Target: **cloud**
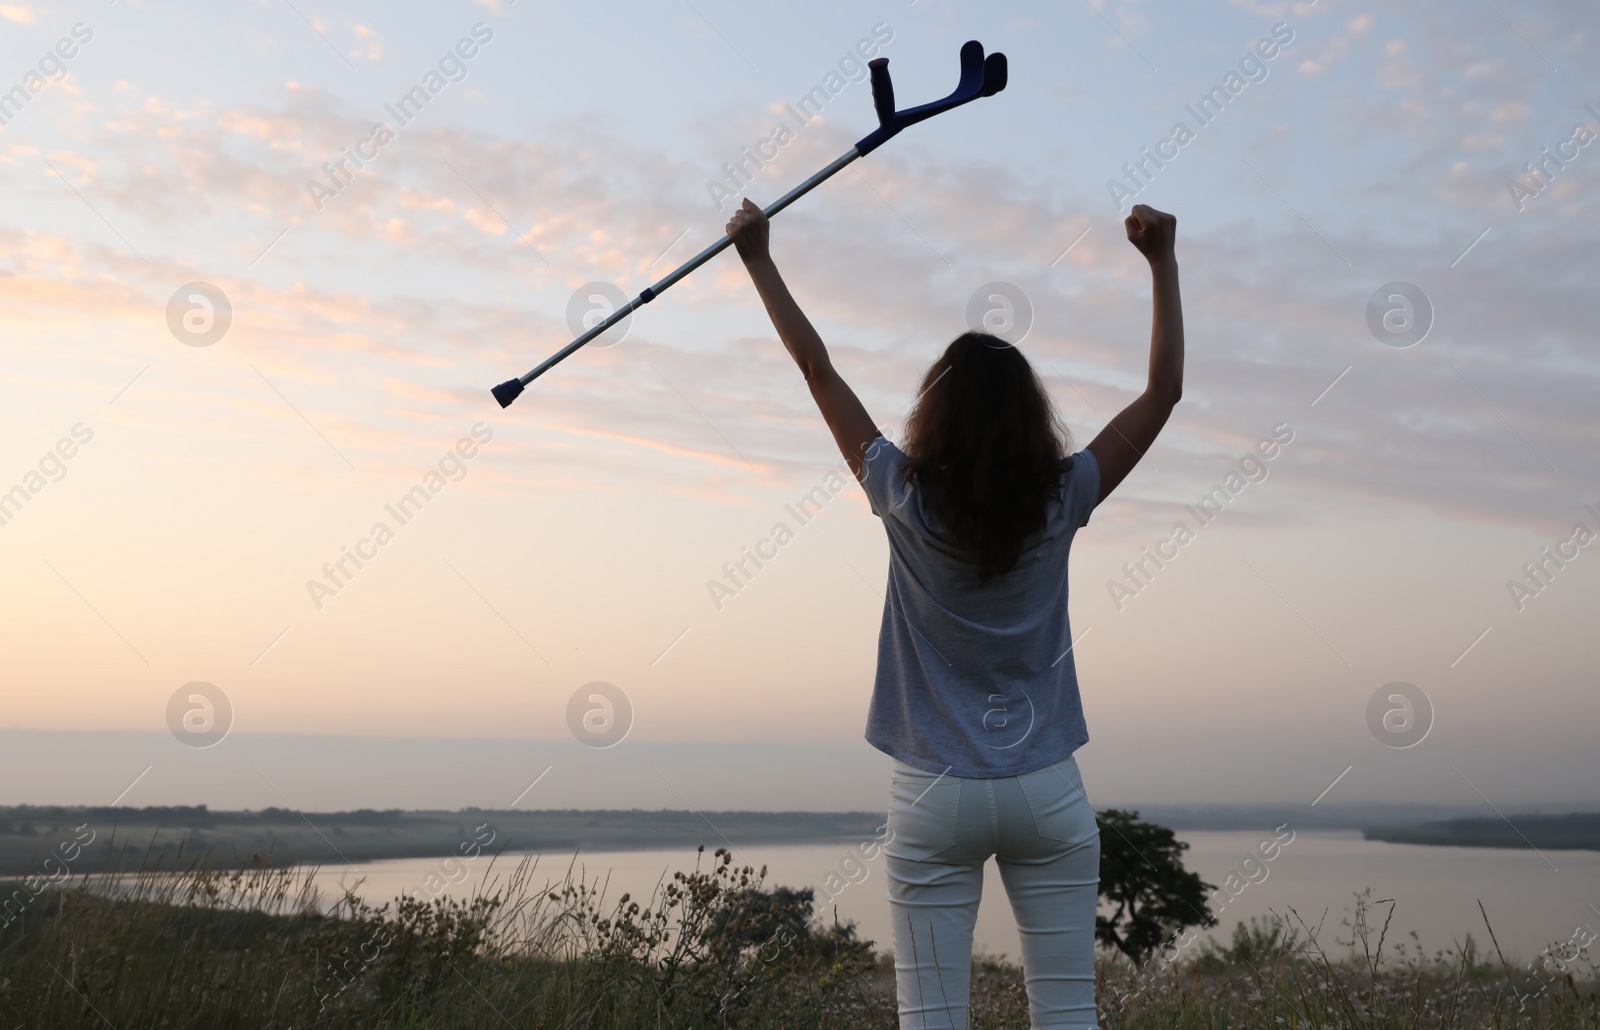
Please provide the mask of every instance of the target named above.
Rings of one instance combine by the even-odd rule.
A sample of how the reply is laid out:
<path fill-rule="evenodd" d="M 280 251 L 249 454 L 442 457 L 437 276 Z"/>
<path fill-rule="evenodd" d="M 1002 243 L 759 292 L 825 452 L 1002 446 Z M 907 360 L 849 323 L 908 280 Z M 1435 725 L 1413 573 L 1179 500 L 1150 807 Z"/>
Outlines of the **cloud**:
<path fill-rule="evenodd" d="M 346 21 L 345 26 L 360 39 L 358 45 L 345 51 L 347 55 L 358 60 L 373 62 L 381 61 L 384 53 L 384 47 L 377 31 L 370 27 L 356 22 Z"/>
<path fill-rule="evenodd" d="M 1326 244 L 1239 163 L 1230 187 L 1259 206 L 1252 215 L 1182 232 L 1190 359 L 1185 401 L 1163 440 L 1163 480 L 1146 499 L 1151 511 L 1214 480 L 1215 464 L 1280 420 L 1307 427 L 1292 459 L 1307 493 L 1411 505 L 1461 519 L 1542 520 L 1559 478 L 1595 469 L 1586 444 L 1597 368 L 1587 344 L 1598 306 L 1590 290 L 1567 271 L 1587 262 L 1584 224 L 1533 231 L 1504 222 L 1502 169 L 1528 150 L 1522 131 L 1549 120 L 1487 20 L 1469 31 L 1422 11 L 1403 40 L 1389 22 L 1358 15 L 1314 59 L 1330 75 L 1369 77 L 1371 90 L 1333 88 L 1326 146 L 1386 146 L 1385 166 L 1361 170 L 1300 210 L 1361 271 L 1349 275 Z M 225 280 L 241 313 L 231 344 L 314 386 L 341 379 L 380 384 L 376 409 L 349 421 L 390 431 L 406 418 L 455 419 L 480 401 L 484 369 L 522 369 L 566 341 L 565 294 L 595 278 L 637 289 L 719 234 L 724 216 L 704 202 L 705 169 L 600 125 L 552 118 L 543 132 L 505 136 L 424 114 L 317 212 L 303 185 L 371 128 L 373 116 L 318 88 L 298 86 L 254 105 L 176 105 L 130 89 L 76 118 L 83 145 L 51 152 L 108 211 L 161 231 L 220 217 L 242 266 L 287 225 L 294 227 L 249 276 Z M 1148 278 L 1109 212 L 1084 208 L 1052 178 L 1029 177 L 996 157 L 938 155 L 911 139 L 830 182 L 818 200 L 787 211 L 773 228 L 774 253 L 859 391 L 892 421 L 925 366 L 964 325 L 965 300 L 980 283 L 1003 278 L 1024 288 L 1039 315 L 1024 350 L 1073 377 L 1055 388 L 1081 444 L 1139 388 L 1148 337 Z M 829 457 L 830 443 L 736 262 L 723 257 L 652 306 L 623 346 L 588 351 L 540 386 L 539 426 L 570 435 L 576 465 L 588 446 L 630 446 L 691 463 L 745 469 L 742 451 L 766 478 Z M 172 283 L 200 274 L 146 244 L 164 284 L 105 281 L 126 254 L 46 233 L 3 239 L 23 320 L 70 317 L 87 306 L 119 317 L 159 310 Z M 1439 323 L 1426 343 L 1402 353 L 1373 340 L 1362 314 L 1381 267 L 1406 269 L 1433 296 Z M 1289 197 L 1310 194 L 1286 151 L 1303 137 L 1266 135 L 1257 166 Z M 843 131 L 819 124 L 786 151 L 785 170 L 847 146 Z M 1449 214 L 1402 235 L 1383 212 L 1421 195 Z M 1570 180 L 1538 201 L 1546 210 L 1592 220 L 1594 202 Z M 360 264 L 381 271 L 358 285 L 323 287 L 319 270 Z M 56 186 L 7 166 L 20 201 Z M 1459 268 L 1446 266 L 1491 218 L 1498 227 Z M 397 367 L 428 388 L 397 391 Z M 777 170 L 758 180 L 757 193 L 781 188 Z M 1311 402 L 1347 366 L 1350 373 L 1312 409 Z"/>

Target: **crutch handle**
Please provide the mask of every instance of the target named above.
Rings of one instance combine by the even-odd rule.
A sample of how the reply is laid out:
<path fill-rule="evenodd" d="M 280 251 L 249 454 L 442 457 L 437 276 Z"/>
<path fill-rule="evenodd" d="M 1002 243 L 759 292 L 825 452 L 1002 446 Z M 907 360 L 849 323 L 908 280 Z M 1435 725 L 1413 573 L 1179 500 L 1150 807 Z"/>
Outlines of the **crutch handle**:
<path fill-rule="evenodd" d="M 887 130 L 894 126 L 896 112 L 893 88 L 888 67 L 889 59 L 880 57 L 869 61 L 870 76 L 874 107 L 878 117 L 880 128 Z"/>
<path fill-rule="evenodd" d="M 874 103 L 880 126 L 857 143 L 856 150 L 864 156 L 904 129 L 928 118 L 981 97 L 991 96 L 1006 88 L 1007 66 L 1004 54 L 991 54 L 986 61 L 983 46 L 974 40 L 963 45 L 960 53 L 961 75 L 956 90 L 941 100 L 896 112 L 887 58 L 876 58 L 869 62 Z"/>

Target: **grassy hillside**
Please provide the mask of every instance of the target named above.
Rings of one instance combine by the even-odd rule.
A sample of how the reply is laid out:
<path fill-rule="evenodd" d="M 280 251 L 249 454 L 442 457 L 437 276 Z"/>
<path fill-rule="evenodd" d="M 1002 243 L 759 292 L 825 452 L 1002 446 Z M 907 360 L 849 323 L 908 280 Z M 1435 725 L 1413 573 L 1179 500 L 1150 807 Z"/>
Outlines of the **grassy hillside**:
<path fill-rule="evenodd" d="M 221 873 L 195 867 L 106 884 L 0 885 L 0 1027 L 234 1030 L 543 1028 L 567 1030 L 896 1028 L 892 962 L 847 926 L 823 925 L 812 916 L 810 893 L 771 888 L 722 852 L 679 874 L 654 898 L 604 898 L 582 881 L 535 886 L 521 865 L 467 900 L 401 901 L 375 909 L 351 898 L 331 908 L 311 906 L 303 872 L 263 867 Z M 1106 1030 L 1157 1028 L 1373 1028 L 1598 1030 L 1600 1013 L 1593 961 L 1583 957 L 1535 971 L 1513 969 L 1480 952 L 1470 936 L 1459 950 L 1397 954 L 1370 908 L 1358 908 L 1349 939 L 1323 939 L 1299 917 L 1236 929 L 1231 946 L 1210 945 L 1136 969 L 1108 956 L 1097 965 L 1097 994 Z M 981 961 L 975 969 L 969 1028 L 1023 1027 L 1029 1022 L 1020 969 Z"/>

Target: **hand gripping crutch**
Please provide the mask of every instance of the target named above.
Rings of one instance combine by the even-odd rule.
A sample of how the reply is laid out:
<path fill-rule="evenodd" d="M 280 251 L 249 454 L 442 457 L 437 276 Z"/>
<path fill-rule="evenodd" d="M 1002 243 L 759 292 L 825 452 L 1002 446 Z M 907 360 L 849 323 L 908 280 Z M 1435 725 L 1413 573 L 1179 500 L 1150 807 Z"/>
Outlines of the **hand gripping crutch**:
<path fill-rule="evenodd" d="M 827 166 L 763 210 L 768 219 L 857 159 L 871 152 L 906 127 L 973 100 L 994 95 L 1007 85 L 1007 62 L 1002 52 L 985 56 L 983 46 L 976 40 L 965 43 L 960 52 L 961 74 L 957 88 L 942 100 L 896 112 L 887 58 L 877 58 L 869 62 L 873 100 L 880 126 Z M 660 294 L 726 248 L 732 240 L 726 235 L 643 292 L 524 375 L 495 386 L 491 392 L 502 408 L 509 406 L 524 390 L 524 386 Z"/>

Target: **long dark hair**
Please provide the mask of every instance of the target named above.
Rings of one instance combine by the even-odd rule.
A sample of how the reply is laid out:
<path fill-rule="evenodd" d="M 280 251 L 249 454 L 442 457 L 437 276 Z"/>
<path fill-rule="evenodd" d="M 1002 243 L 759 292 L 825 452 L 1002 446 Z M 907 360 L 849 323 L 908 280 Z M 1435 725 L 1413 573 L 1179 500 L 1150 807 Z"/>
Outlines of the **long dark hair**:
<path fill-rule="evenodd" d="M 1070 437 L 1058 419 L 1050 397 L 1028 360 L 1013 346 L 989 333 L 967 332 L 956 338 L 928 370 L 906 426 L 906 480 L 918 484 L 929 511 L 963 559 L 979 565 L 980 583 L 1014 568 L 1030 536 L 1045 528 L 1050 500 L 1056 496 Z"/>

